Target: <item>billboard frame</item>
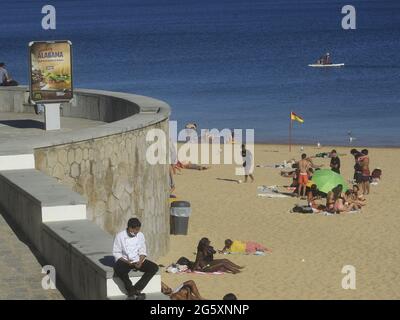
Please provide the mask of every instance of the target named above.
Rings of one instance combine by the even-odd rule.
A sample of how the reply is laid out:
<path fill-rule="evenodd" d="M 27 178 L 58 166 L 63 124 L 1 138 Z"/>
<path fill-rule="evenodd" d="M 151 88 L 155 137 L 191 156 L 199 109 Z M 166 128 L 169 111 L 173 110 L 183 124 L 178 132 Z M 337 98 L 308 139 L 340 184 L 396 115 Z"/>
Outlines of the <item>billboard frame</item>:
<path fill-rule="evenodd" d="M 73 71 L 73 48 L 71 40 L 48 40 L 46 41 L 33 41 L 29 42 L 28 47 L 29 63 L 29 98 L 32 103 L 39 104 L 47 104 L 69 102 L 74 98 Z M 61 99 L 41 100 L 35 100 L 33 96 L 32 83 L 32 58 L 31 54 L 33 45 L 38 43 L 46 44 L 63 43 L 67 43 L 70 48 L 70 57 L 71 79 L 71 98 L 65 99 L 59 98 Z"/>

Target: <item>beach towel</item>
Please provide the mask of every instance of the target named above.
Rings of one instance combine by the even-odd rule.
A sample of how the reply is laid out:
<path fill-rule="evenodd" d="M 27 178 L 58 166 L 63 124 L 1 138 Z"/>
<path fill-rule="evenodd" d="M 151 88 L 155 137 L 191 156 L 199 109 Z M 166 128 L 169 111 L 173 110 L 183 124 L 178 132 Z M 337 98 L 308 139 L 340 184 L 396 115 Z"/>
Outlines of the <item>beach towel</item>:
<path fill-rule="evenodd" d="M 274 198 L 288 198 L 289 196 L 289 195 L 279 192 L 279 191 L 276 186 L 260 186 L 258 187 L 257 188 L 257 196 L 261 197 Z"/>
<path fill-rule="evenodd" d="M 187 265 L 171 264 L 166 268 L 166 272 L 169 273 L 178 274 L 191 273 L 203 275 L 220 275 L 226 273 L 224 272 L 207 272 L 197 271 L 193 271 L 186 266 Z"/>
<path fill-rule="evenodd" d="M 325 216 L 327 216 L 338 215 L 338 214 L 325 211 L 320 211 L 313 209 L 313 214 L 319 214 Z M 342 213 L 341 212 L 342 216 L 344 214 L 352 214 L 361 213 L 361 210 L 353 210 L 348 212 Z M 289 210 L 289 213 L 299 214 L 303 214 L 305 213 L 297 212 L 292 211 L 294 210 Z"/>
<path fill-rule="evenodd" d="M 352 210 L 352 211 L 341 213 L 341 215 L 346 214 L 352 214 L 361 213 L 361 210 Z M 320 214 L 326 216 L 337 215 L 336 213 L 326 212 L 328 211 L 323 211 L 318 214 Z"/>
<path fill-rule="evenodd" d="M 246 253 L 232 252 L 228 252 L 222 253 L 225 255 L 231 254 L 232 255 L 251 255 L 262 256 L 266 256 L 268 252 L 258 251 L 257 251 L 253 253 Z"/>
<path fill-rule="evenodd" d="M 293 167 L 293 162 L 283 162 L 285 163 L 275 164 L 257 164 L 256 167 L 263 168 L 267 168 L 284 169 L 288 169 Z"/>
<path fill-rule="evenodd" d="M 224 272 L 217 271 L 213 272 L 207 272 L 197 271 L 193 271 L 189 269 L 190 270 L 188 270 L 183 273 L 192 273 L 202 275 L 222 275 L 226 273 Z"/>

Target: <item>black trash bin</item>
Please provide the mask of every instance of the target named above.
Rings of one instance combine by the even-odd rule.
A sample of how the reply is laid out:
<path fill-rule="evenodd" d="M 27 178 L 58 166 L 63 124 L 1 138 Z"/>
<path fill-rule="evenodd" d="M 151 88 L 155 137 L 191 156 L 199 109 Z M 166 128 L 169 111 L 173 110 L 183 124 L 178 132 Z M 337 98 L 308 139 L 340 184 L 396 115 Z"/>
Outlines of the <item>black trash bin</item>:
<path fill-rule="evenodd" d="M 170 233 L 174 235 L 187 235 L 188 231 L 188 227 L 189 217 L 191 213 L 191 207 L 189 202 L 185 201 L 174 201 L 171 203 L 170 214 Z"/>

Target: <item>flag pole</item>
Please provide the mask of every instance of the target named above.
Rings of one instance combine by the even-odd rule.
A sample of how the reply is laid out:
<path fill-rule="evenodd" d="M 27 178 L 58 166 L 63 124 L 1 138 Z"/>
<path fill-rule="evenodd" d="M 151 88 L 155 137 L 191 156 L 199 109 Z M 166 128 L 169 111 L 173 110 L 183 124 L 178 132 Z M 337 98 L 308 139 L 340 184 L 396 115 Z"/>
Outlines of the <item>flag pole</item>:
<path fill-rule="evenodd" d="M 289 132 L 289 152 L 291 152 L 292 136 L 292 110 L 290 113 L 290 117 Z"/>

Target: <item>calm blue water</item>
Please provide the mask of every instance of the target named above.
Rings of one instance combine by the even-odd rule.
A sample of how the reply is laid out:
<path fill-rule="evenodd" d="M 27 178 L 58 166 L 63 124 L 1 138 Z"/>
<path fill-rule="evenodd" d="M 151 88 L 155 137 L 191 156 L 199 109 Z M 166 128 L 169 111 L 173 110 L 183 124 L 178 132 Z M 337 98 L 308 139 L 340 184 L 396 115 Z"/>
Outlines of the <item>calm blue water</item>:
<path fill-rule="evenodd" d="M 347 31 L 341 29 L 341 8 L 350 1 L 324 0 L 295 1 L 291 0 L 170 0 L 107 1 L 95 0 L 80 0 L 50 1 L 57 8 L 57 31 L 44 31 L 41 27 L 41 9 L 48 1 L 19 0 L 14 1 L 2 1 L 0 25 L 0 59 L 6 62 L 14 77 L 22 83 L 27 83 L 27 43 L 32 40 L 69 39 L 74 43 L 75 87 L 94 88 L 131 92 L 157 97 L 169 103 L 173 109 L 172 119 L 178 120 L 181 128 L 187 121 L 195 121 L 203 128 L 255 128 L 258 142 L 287 142 L 289 111 L 293 110 L 304 117 L 306 123 L 294 125 L 295 142 L 347 144 L 347 133 L 350 129 L 360 145 L 400 145 L 400 0 L 350 0 L 357 10 L 357 30 Z M 335 62 L 346 62 L 346 68 L 321 70 L 306 67 L 327 50 L 332 53 Z"/>

